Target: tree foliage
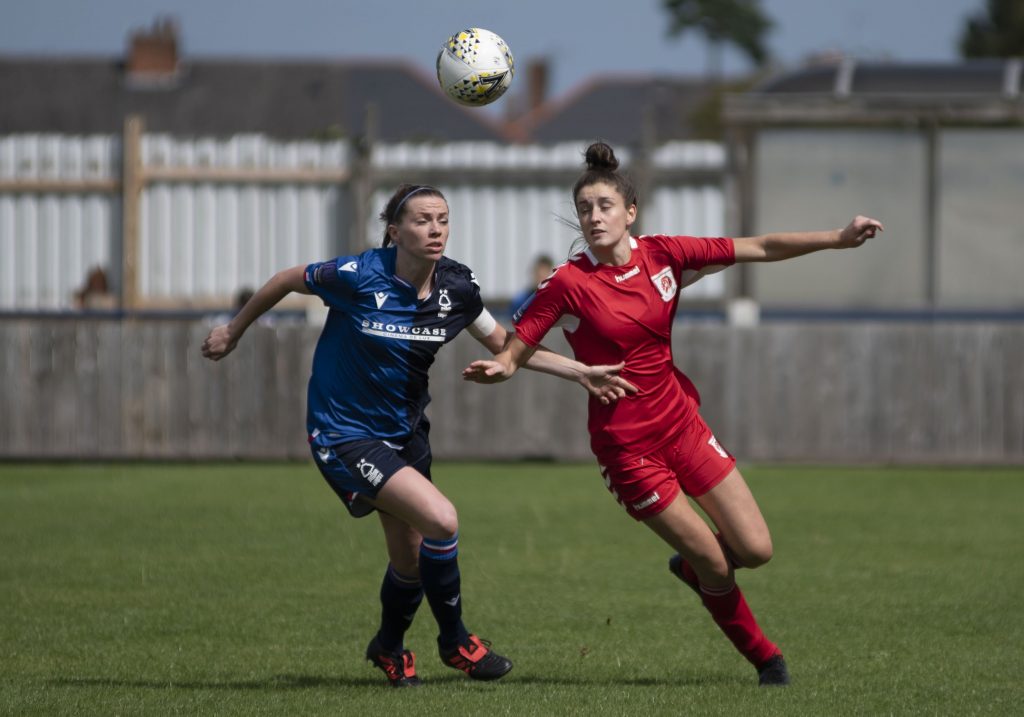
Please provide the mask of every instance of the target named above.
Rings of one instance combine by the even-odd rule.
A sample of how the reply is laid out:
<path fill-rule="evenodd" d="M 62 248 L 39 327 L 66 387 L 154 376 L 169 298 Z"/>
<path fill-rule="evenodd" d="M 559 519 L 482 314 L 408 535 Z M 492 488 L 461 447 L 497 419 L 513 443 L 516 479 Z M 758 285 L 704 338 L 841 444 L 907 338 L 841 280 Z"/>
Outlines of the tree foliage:
<path fill-rule="evenodd" d="M 773 23 L 762 11 L 759 0 L 663 0 L 663 5 L 670 17 L 669 35 L 676 36 L 695 29 L 703 34 L 713 47 L 727 42 L 737 47 L 759 67 L 767 63 L 769 55 L 765 42 L 765 37 Z"/>
<path fill-rule="evenodd" d="M 967 58 L 1024 56 L 1024 0 L 987 0 L 986 9 L 968 18 L 960 39 L 960 50 L 963 57 Z"/>

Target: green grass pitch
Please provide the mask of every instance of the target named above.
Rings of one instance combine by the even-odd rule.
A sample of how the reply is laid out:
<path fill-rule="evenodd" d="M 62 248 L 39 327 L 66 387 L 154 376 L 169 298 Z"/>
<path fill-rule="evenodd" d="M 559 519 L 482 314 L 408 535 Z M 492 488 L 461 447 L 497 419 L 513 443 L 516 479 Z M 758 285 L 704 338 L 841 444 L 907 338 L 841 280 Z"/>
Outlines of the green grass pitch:
<path fill-rule="evenodd" d="M 377 519 L 351 520 L 310 464 L 150 465 L 0 465 L 0 712 L 5 714 L 566 715 L 705 714 L 744 715 L 1020 714 L 1023 708 L 1024 469 L 744 468 L 773 532 L 776 554 L 771 564 L 738 577 L 766 631 L 785 651 L 795 681 L 787 690 L 757 690 L 755 673 L 719 633 L 693 594 L 666 572 L 667 548 L 614 504 L 594 467 L 545 463 L 435 465 L 435 479 L 460 510 L 460 553 L 467 624 L 514 660 L 516 667 L 501 683 L 477 684 L 438 663 L 433 622 L 425 603 L 407 640 L 426 684 L 420 690 L 392 691 L 361 656 L 378 620 L 377 592 L 385 561 Z"/>

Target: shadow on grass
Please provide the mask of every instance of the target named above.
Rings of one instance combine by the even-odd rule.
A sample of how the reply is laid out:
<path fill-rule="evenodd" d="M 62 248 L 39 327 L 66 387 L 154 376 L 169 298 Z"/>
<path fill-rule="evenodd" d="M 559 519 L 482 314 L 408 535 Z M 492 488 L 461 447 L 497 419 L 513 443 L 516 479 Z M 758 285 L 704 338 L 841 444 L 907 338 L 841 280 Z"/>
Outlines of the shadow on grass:
<path fill-rule="evenodd" d="M 602 687 L 613 685 L 624 687 L 688 687 L 722 685 L 738 685 L 749 684 L 749 680 L 743 680 L 733 676 L 717 675 L 687 675 L 661 678 L 653 678 L 627 677 L 594 679 L 561 677 L 533 676 L 526 676 L 519 678 L 508 678 L 503 682 L 521 684 L 554 685 L 587 687 Z"/>
<path fill-rule="evenodd" d="M 371 687 L 384 685 L 381 679 L 372 677 L 354 678 L 302 675 L 277 675 L 263 679 L 214 681 L 216 680 L 190 680 L 126 679 L 99 677 L 73 677 L 50 680 L 49 684 L 54 686 L 135 688 L 175 690 L 179 689 L 242 690 L 296 690 L 326 687 Z"/>
<path fill-rule="evenodd" d="M 379 677 L 358 678 L 310 675 L 295 675 L 283 674 L 262 679 L 240 680 L 185 680 L 125 679 L 101 677 L 75 677 L 59 678 L 48 681 L 52 686 L 134 688 L 165 690 L 298 690 L 316 688 L 342 688 L 363 687 L 375 689 L 385 687 L 386 683 Z M 735 676 L 702 674 L 704 675 L 679 675 L 672 678 L 632 678 L 592 679 L 571 677 L 524 675 L 520 676 L 511 675 L 497 683 L 487 683 L 495 686 L 507 684 L 582 687 L 606 687 L 611 684 L 626 687 L 677 687 L 746 684 Z M 453 674 L 432 677 L 425 681 L 424 687 L 466 681 L 465 676 Z"/>

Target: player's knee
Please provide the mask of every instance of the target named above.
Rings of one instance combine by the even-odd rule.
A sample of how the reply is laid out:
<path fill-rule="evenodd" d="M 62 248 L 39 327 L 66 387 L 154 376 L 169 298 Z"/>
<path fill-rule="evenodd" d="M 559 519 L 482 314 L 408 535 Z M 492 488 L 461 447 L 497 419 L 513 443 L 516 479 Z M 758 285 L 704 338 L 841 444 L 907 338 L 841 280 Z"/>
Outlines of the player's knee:
<path fill-rule="evenodd" d="M 444 500 L 437 503 L 431 512 L 429 524 L 422 533 L 427 537 L 438 539 L 447 540 L 457 535 L 458 531 L 458 517 L 455 507 L 450 501 Z"/>
<path fill-rule="evenodd" d="M 737 552 L 735 556 L 742 567 L 753 569 L 761 566 L 769 562 L 773 555 L 773 547 L 770 538 L 766 538 L 744 546 L 742 550 Z"/>

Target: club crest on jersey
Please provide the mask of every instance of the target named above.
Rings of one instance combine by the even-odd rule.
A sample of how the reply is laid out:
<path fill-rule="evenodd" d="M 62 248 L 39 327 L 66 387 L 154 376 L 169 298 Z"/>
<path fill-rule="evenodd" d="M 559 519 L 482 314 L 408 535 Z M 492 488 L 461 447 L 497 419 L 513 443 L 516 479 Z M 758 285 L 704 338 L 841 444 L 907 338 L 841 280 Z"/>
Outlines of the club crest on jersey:
<path fill-rule="evenodd" d="M 355 467 L 360 473 L 372 486 L 378 486 L 383 479 L 383 473 L 373 464 L 365 460 L 365 458 L 361 458 Z"/>
<path fill-rule="evenodd" d="M 452 307 L 452 302 L 448 294 L 448 289 L 440 289 L 438 300 L 439 307 L 438 318 L 446 318 Z"/>
<path fill-rule="evenodd" d="M 675 298 L 678 292 L 678 287 L 674 276 L 671 267 L 666 267 L 651 277 L 652 282 L 658 290 L 664 302 L 670 302 Z"/>

